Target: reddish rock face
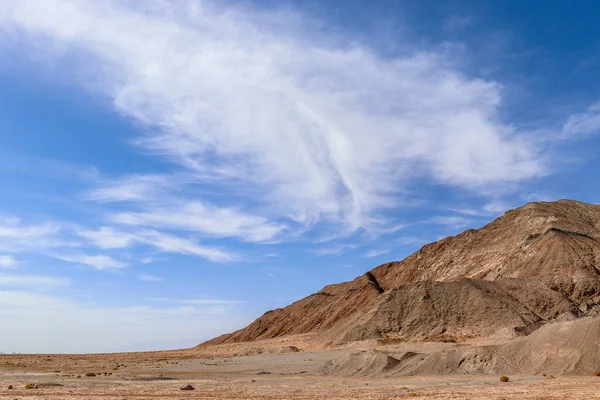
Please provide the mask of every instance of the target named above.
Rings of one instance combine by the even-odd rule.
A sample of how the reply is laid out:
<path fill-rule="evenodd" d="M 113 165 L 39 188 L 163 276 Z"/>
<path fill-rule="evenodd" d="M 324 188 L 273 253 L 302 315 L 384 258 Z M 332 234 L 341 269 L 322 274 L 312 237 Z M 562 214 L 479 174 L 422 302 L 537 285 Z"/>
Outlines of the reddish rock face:
<path fill-rule="evenodd" d="M 281 309 L 269 311 L 244 329 L 217 338 L 202 345 L 252 341 L 289 335 L 310 333 L 321 338 L 323 343 L 336 344 L 366 339 L 391 339 L 459 341 L 469 338 L 486 336 L 500 330 L 510 335 L 527 335 L 548 322 L 600 314 L 600 206 L 567 200 L 545 203 L 532 203 L 508 212 L 479 230 L 470 230 L 428 245 L 401 261 L 384 264 L 349 282 L 327 286 L 320 291 Z"/>

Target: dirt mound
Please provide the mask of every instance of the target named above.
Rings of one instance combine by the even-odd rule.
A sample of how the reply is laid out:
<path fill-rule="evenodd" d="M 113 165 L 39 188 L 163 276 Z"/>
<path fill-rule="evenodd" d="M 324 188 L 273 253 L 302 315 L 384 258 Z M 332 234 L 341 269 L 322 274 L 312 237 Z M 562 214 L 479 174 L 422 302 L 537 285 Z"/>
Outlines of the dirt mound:
<path fill-rule="evenodd" d="M 528 336 L 510 342 L 499 347 L 495 355 L 494 372 L 511 371 L 515 373 L 531 375 L 544 373 L 559 374 L 586 374 L 590 375 L 596 370 L 600 370 L 600 318 L 584 318 L 571 321 L 548 324 Z"/>
<path fill-rule="evenodd" d="M 417 366 L 411 370 L 411 374 L 418 375 L 474 374 L 503 374 L 540 375 L 546 373 L 556 375 L 590 375 L 596 370 L 600 369 L 600 318 L 584 318 L 572 321 L 549 323 L 528 336 L 515 339 L 501 345 L 448 350 L 431 354 Z"/>
<path fill-rule="evenodd" d="M 408 340 L 443 340 L 458 341 L 473 337 L 488 335 L 498 330 L 506 333 L 507 338 L 531 333 L 547 322 L 564 320 L 600 314 L 600 206 L 566 200 L 552 203 L 531 203 L 507 213 L 479 230 L 470 230 L 425 246 L 402 261 L 384 264 L 349 282 L 328 286 L 316 293 L 281 309 L 270 311 L 245 328 L 209 341 L 201 346 L 246 342 L 308 333 L 324 344 L 341 344 L 363 339 L 402 338 Z"/>
<path fill-rule="evenodd" d="M 285 346 L 279 347 L 267 346 L 262 347 L 253 347 L 243 352 L 242 355 L 249 355 L 272 354 L 280 354 L 293 353 L 300 352 L 300 349 L 295 346 Z"/>
<path fill-rule="evenodd" d="M 499 345 L 477 346 L 454 345 L 453 348 L 426 353 L 406 351 L 396 354 L 391 348 L 387 351 L 370 350 L 352 353 L 326 362 L 319 372 L 325 375 L 350 376 L 426 375 L 540 375 L 544 374 L 561 375 L 591 375 L 600 368 L 600 318 L 583 318 L 572 321 L 549 323 L 526 337 L 520 337 Z"/>
<path fill-rule="evenodd" d="M 356 352 L 327 362 L 322 368 L 320 372 L 324 375 L 347 376 L 378 376 L 395 374 L 401 372 L 404 366 L 411 363 L 413 359 L 419 360 L 423 355 L 416 353 L 407 353 L 398 358 L 396 358 L 384 352 L 376 350 L 368 350 L 366 351 Z"/>

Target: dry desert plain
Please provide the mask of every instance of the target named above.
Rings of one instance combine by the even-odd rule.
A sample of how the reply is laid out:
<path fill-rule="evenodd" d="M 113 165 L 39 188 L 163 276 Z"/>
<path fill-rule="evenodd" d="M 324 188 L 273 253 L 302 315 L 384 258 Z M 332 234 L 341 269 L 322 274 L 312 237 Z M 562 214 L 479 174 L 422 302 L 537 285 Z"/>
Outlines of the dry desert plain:
<path fill-rule="evenodd" d="M 257 354 L 256 350 L 238 346 L 236 355 L 230 350 L 220 355 L 202 352 L 197 349 L 155 352 L 71 355 L 0 355 L 0 399 L 32 399 L 61 400 L 100 399 L 104 400 L 171 399 L 405 399 L 600 399 L 600 376 L 511 376 L 508 383 L 501 383 L 498 376 L 459 375 L 445 376 L 399 376 L 380 374 L 368 376 L 331 376 L 323 373 L 325 365 L 332 360 L 343 358 L 364 350 L 353 346 L 341 349 Z M 453 346 L 453 344 L 423 343 L 409 345 L 422 352 L 439 350 L 439 346 Z M 189 384 L 194 385 L 195 391 L 182 391 L 180 387 Z M 394 351 L 387 346 L 385 351 Z"/>

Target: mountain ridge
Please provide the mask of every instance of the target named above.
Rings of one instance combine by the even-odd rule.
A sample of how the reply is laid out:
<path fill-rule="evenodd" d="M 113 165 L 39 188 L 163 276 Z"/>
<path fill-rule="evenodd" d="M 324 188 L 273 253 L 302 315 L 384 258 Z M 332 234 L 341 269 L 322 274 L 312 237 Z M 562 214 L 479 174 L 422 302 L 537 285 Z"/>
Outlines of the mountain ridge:
<path fill-rule="evenodd" d="M 201 345 L 248 342 L 285 336 L 312 333 L 328 346 L 368 339 L 439 340 L 459 341 L 485 336 L 496 330 L 503 330 L 514 336 L 526 335 L 550 321 L 600 314 L 600 206 L 572 200 L 560 200 L 556 202 L 536 202 L 508 211 L 480 229 L 472 229 L 427 245 L 402 260 L 383 264 L 350 281 L 330 285 L 286 307 L 268 311 L 248 326 L 235 332 L 221 336 Z"/>

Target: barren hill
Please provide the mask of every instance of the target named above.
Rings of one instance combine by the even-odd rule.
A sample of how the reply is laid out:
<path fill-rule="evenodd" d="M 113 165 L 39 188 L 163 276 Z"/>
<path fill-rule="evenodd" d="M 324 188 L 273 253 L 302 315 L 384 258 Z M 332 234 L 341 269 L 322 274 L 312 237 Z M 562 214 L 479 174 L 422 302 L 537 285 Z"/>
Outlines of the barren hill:
<path fill-rule="evenodd" d="M 351 281 L 327 286 L 320 291 L 281 309 L 269 311 L 245 328 L 212 340 L 203 345 L 245 342 L 297 334 L 312 334 L 328 344 L 341 344 L 364 339 L 381 339 L 462 341 L 471 338 L 484 337 L 500 331 L 511 337 L 527 335 L 548 322 L 600 314 L 600 206 L 569 200 L 532 203 L 506 213 L 481 229 L 468 231 L 425 246 L 402 261 L 384 264 Z"/>

